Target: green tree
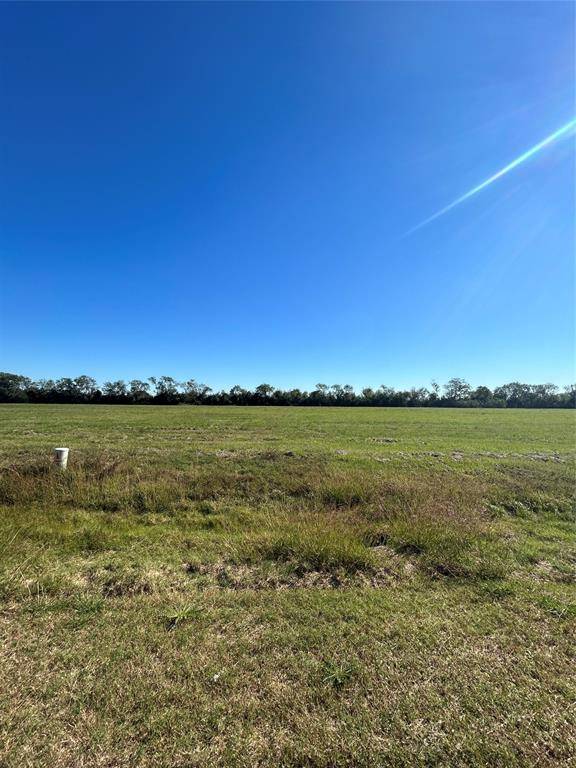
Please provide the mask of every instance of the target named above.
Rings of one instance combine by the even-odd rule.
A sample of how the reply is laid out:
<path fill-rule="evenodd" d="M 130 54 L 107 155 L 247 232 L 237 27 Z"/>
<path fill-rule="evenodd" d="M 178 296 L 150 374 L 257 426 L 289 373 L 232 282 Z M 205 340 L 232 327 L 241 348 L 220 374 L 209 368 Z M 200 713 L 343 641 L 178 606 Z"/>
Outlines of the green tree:
<path fill-rule="evenodd" d="M 256 386 L 255 392 L 259 397 L 265 400 L 269 398 L 274 391 L 274 387 L 268 384 L 264 383 Z"/>
<path fill-rule="evenodd" d="M 471 389 L 470 385 L 463 378 L 452 378 L 444 385 L 445 397 L 450 400 L 455 401 L 462 401 L 468 399 L 470 395 Z"/>
<path fill-rule="evenodd" d="M 28 399 L 27 390 L 31 385 L 31 380 L 27 377 L 16 374 L 2 372 L 0 375 L 0 402 L 24 402 Z"/>
<path fill-rule="evenodd" d="M 114 381 L 108 381 L 103 384 L 103 394 L 108 398 L 117 402 L 121 402 L 127 398 L 128 394 L 128 389 L 126 383 L 122 380 L 118 380 Z"/>
<path fill-rule="evenodd" d="M 147 400 L 150 396 L 150 384 L 145 381 L 135 379 L 130 381 L 129 386 L 129 392 L 131 399 L 135 402 L 142 402 Z"/>

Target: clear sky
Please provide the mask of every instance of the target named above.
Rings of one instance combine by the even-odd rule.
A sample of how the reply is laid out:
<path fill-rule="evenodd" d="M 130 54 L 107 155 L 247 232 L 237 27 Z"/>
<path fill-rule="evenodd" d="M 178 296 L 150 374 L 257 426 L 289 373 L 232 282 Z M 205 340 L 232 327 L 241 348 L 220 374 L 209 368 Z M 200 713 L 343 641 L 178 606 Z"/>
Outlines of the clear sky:
<path fill-rule="evenodd" d="M 562 137 L 441 216 L 405 235 L 570 121 L 575 116 L 574 4 L 568 2 L 238 3 L 0 3 L 0 240 L 2 289 L 1 368 L 39 378 L 91 373 L 99 380 L 167 375 L 204 381 L 215 388 L 262 383 L 310 388 L 317 382 L 402 387 L 460 376 L 489 386 L 513 380 L 565 384 L 574 379 L 575 152 L 573 135 Z"/>

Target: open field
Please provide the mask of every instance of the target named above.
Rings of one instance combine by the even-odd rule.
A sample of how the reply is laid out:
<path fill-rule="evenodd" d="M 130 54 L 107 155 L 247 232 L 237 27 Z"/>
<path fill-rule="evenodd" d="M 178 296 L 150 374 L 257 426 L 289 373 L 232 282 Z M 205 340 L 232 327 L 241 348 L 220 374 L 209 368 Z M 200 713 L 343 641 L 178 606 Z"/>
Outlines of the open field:
<path fill-rule="evenodd" d="M 0 406 L 0 629 L 0 766 L 191 768 L 197 766 L 315 768 L 398 766 L 576 766 L 576 540 L 574 522 L 575 412 L 564 411 L 69 406 Z M 69 471 L 62 474 L 48 464 L 52 447 L 71 446 Z"/>

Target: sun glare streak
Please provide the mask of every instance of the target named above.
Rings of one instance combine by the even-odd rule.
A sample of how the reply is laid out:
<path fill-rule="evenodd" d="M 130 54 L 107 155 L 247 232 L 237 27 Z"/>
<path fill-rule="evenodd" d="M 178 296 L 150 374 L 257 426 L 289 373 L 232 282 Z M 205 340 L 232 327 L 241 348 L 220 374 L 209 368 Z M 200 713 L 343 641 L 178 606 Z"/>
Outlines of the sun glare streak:
<path fill-rule="evenodd" d="M 576 118 L 574 118 L 559 129 L 525 152 L 517 158 L 485 180 L 446 206 L 418 224 L 407 232 L 405 236 L 410 235 L 443 215 L 482 190 L 515 168 L 529 159 L 541 150 L 559 139 L 576 130 Z"/>

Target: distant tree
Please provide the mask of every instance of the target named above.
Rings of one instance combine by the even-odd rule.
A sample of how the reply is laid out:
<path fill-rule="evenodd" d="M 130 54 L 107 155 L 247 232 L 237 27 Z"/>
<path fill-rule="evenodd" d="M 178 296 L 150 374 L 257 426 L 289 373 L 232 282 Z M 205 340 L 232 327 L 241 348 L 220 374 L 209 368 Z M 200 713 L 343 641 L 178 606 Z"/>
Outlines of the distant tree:
<path fill-rule="evenodd" d="M 387 398 L 385 397 L 393 398 L 395 394 L 395 389 L 384 384 L 381 384 L 378 390 L 381 396 Z"/>
<path fill-rule="evenodd" d="M 200 384 L 193 379 L 187 380 L 189 381 L 184 382 L 182 386 L 184 390 L 184 398 L 185 402 L 193 404 L 198 404 L 204 401 L 207 394 L 211 392 L 211 388 L 204 384 Z"/>
<path fill-rule="evenodd" d="M 181 384 L 169 376 L 151 377 L 146 381 L 134 379 L 128 385 L 122 380 L 105 382 L 101 392 L 93 378 L 85 375 L 74 378 L 64 377 L 57 380 L 32 380 L 16 373 L 0 373 L 0 402 L 107 403 L 154 403 L 174 405 L 178 403 L 220 405 L 304 405 L 414 407 L 432 406 L 455 407 L 576 408 L 576 385 L 570 385 L 561 392 L 555 384 L 528 384 L 513 382 L 495 388 L 493 392 L 487 386 L 478 386 L 473 391 L 467 382 L 459 378 L 453 378 L 444 386 L 445 396 L 439 397 L 439 386 L 432 381 L 430 391 L 425 388 L 412 388 L 401 392 L 382 384 L 376 391 L 367 386 L 357 395 L 351 385 L 332 385 L 318 384 L 312 392 L 295 389 L 287 390 L 275 389 L 269 384 L 258 385 L 254 390 L 248 390 L 236 385 L 228 391 L 214 392 L 207 386 L 190 379 Z"/>
<path fill-rule="evenodd" d="M 347 384 L 342 387 L 342 398 L 345 402 L 350 403 L 354 402 L 355 396 L 354 390 L 351 385 Z"/>
<path fill-rule="evenodd" d="M 120 403 L 128 401 L 128 389 L 126 383 L 122 380 L 117 380 L 115 381 L 109 381 L 105 382 L 102 389 L 104 397 L 109 401 L 113 403 Z"/>
<path fill-rule="evenodd" d="M 178 384 L 175 379 L 169 376 L 160 376 L 159 378 L 154 380 L 155 388 L 155 399 L 158 403 L 165 404 L 176 404 L 179 400 Z"/>
<path fill-rule="evenodd" d="M 275 405 L 285 405 L 286 403 L 285 393 L 279 389 L 275 389 L 272 394 L 270 398 L 271 403 Z"/>
<path fill-rule="evenodd" d="M 565 407 L 576 408 L 576 384 L 572 384 L 565 387 L 562 395 L 560 395 L 561 407 Z"/>
<path fill-rule="evenodd" d="M 329 389 L 328 385 L 322 383 L 318 383 L 313 391 L 309 395 L 308 399 L 311 405 L 325 405 L 329 404 L 330 400 L 330 396 Z"/>
<path fill-rule="evenodd" d="M 46 403 L 49 402 L 57 402 L 55 382 L 52 380 L 41 379 L 32 382 L 27 389 L 28 399 L 32 402 Z"/>
<path fill-rule="evenodd" d="M 28 399 L 27 390 L 31 384 L 31 380 L 27 377 L 15 374 L 4 372 L 0 372 L 0 402 L 26 402 Z"/>
<path fill-rule="evenodd" d="M 457 401 L 462 401 L 468 399 L 470 395 L 471 389 L 470 385 L 463 379 L 459 378 L 451 378 L 444 386 L 445 396 L 448 400 Z"/>
<path fill-rule="evenodd" d="M 530 401 L 530 385 L 524 384 L 517 382 L 512 382 L 496 388 L 493 393 L 497 398 L 505 400 L 507 407 L 525 407 Z"/>
<path fill-rule="evenodd" d="M 74 390 L 79 393 L 84 400 L 89 401 L 94 395 L 97 390 L 97 383 L 95 379 L 85 374 L 74 379 L 73 382 Z"/>
<path fill-rule="evenodd" d="M 338 401 L 342 400 L 343 396 L 343 389 L 342 385 L 338 384 L 333 384 L 330 388 L 330 393 L 332 398 Z"/>
<path fill-rule="evenodd" d="M 546 407 L 553 406 L 557 401 L 557 395 L 559 388 L 555 385 L 551 383 L 547 383 L 539 385 L 534 385 L 532 388 L 532 395 L 536 404 Z"/>
<path fill-rule="evenodd" d="M 429 394 L 428 390 L 425 388 L 413 388 L 409 390 L 407 397 L 407 405 L 412 407 L 419 406 L 424 404 L 428 398 Z"/>
<path fill-rule="evenodd" d="M 382 384 L 378 389 L 376 393 L 376 400 L 378 405 L 383 406 L 394 406 L 402 404 L 402 398 L 400 394 L 395 391 L 392 387 Z"/>
<path fill-rule="evenodd" d="M 240 385 L 236 385 L 231 388 L 229 392 L 229 396 L 230 402 L 236 405 L 241 405 L 246 403 L 249 399 L 249 391 L 244 389 Z"/>
<path fill-rule="evenodd" d="M 471 402 L 481 407 L 489 407 L 493 405 L 494 401 L 493 393 L 488 387 L 484 386 L 478 386 L 475 390 L 471 391 L 470 396 Z"/>
<path fill-rule="evenodd" d="M 288 404 L 294 405 L 298 405 L 302 403 L 305 398 L 305 394 L 300 390 L 296 388 L 296 389 L 289 390 L 286 394 L 288 399 Z"/>
<path fill-rule="evenodd" d="M 361 395 L 366 404 L 370 404 L 374 399 L 375 397 L 375 393 L 373 389 L 369 387 L 367 387 L 362 389 Z"/>
<path fill-rule="evenodd" d="M 141 403 L 147 401 L 150 397 L 150 384 L 145 381 L 135 379 L 130 381 L 129 386 L 129 391 L 130 397 L 134 403 Z"/>
<path fill-rule="evenodd" d="M 57 401 L 62 402 L 73 402 L 77 401 L 81 398 L 81 394 L 77 388 L 74 379 L 67 377 L 56 380 L 55 385 L 55 389 Z"/>
<path fill-rule="evenodd" d="M 274 387 L 268 384 L 264 383 L 257 386 L 255 390 L 255 395 L 256 393 L 258 399 L 261 401 L 267 402 L 274 391 Z"/>

